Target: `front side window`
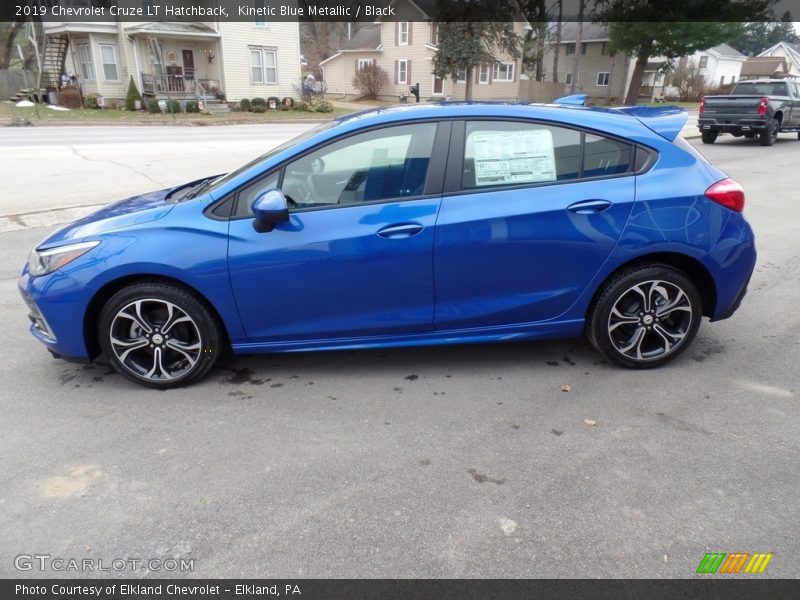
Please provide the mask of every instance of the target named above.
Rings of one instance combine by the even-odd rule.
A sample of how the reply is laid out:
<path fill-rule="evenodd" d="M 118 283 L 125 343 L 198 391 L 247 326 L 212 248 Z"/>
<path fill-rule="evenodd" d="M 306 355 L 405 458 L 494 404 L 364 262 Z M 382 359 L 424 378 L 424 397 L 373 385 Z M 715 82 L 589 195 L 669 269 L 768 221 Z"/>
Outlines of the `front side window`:
<path fill-rule="evenodd" d="M 489 84 L 489 66 L 484 64 L 480 65 L 479 80 L 479 84 Z"/>
<path fill-rule="evenodd" d="M 567 55 L 574 55 L 576 50 L 576 44 L 574 43 L 568 43 L 566 44 L 565 53 Z"/>
<path fill-rule="evenodd" d="M 335 142 L 308 154 L 286 165 L 281 189 L 294 206 L 304 208 L 406 198 L 423 194 L 437 126 L 435 123 L 419 123 L 384 128 L 363 133 Z"/>
<path fill-rule="evenodd" d="M 119 77 L 116 54 L 116 46 L 109 44 L 100 44 L 99 46 L 103 71 L 104 81 L 118 81 Z"/>
<path fill-rule="evenodd" d="M 599 72 L 597 76 L 597 86 L 608 86 L 609 84 L 609 78 L 610 74 L 607 72 Z"/>
<path fill-rule="evenodd" d="M 84 80 L 91 81 L 95 79 L 93 65 L 91 57 L 90 46 L 86 43 L 78 44 L 78 51 L 81 75 Z"/>
<path fill-rule="evenodd" d="M 259 84 L 277 84 L 277 58 L 275 49 L 261 48 L 250 48 L 250 57 L 251 82 Z"/>
<path fill-rule="evenodd" d="M 493 76 L 493 81 L 514 81 L 514 71 L 515 63 L 495 63 L 494 67 Z"/>
<path fill-rule="evenodd" d="M 458 69 L 457 74 L 456 81 L 459 82 L 465 82 L 466 80 L 466 69 Z"/>
<path fill-rule="evenodd" d="M 358 59 L 358 63 L 357 64 L 358 70 L 360 70 L 370 66 L 374 63 L 372 59 Z"/>

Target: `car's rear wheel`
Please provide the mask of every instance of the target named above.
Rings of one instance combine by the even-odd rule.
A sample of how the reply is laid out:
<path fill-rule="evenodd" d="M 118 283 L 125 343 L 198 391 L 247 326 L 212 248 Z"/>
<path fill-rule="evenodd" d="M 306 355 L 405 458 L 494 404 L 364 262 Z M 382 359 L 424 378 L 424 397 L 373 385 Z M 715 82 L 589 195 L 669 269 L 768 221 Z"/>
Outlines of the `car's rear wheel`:
<path fill-rule="evenodd" d="M 655 264 L 632 267 L 622 272 L 607 282 L 597 299 L 590 314 L 587 332 L 589 340 L 607 359 L 625 367 L 634 368 L 646 368 L 658 366 L 674 358 L 688 346 L 696 335 L 702 314 L 702 302 L 697 288 L 685 274 L 667 265 Z"/>
<path fill-rule="evenodd" d="M 719 134 L 719 131 L 705 130 L 701 132 L 702 143 L 707 144 L 713 144 L 716 140 Z"/>
<path fill-rule="evenodd" d="M 760 132 L 759 141 L 762 146 L 772 146 L 777 139 L 780 126 L 780 121 L 777 119 L 773 119 L 767 127 L 766 127 Z"/>
<path fill-rule="evenodd" d="M 166 283 L 152 282 L 135 284 L 118 291 L 106 304 L 100 314 L 98 334 L 101 347 L 117 371 L 132 381 L 150 387 L 162 389 L 187 385 L 201 378 L 213 365 L 220 353 L 221 329 L 211 311 L 192 294 L 178 287 Z"/>

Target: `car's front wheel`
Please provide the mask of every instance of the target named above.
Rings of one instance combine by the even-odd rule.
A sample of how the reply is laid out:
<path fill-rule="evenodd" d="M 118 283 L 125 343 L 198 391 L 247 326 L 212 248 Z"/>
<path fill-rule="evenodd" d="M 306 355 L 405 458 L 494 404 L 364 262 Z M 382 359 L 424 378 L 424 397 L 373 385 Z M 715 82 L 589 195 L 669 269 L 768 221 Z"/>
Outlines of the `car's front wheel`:
<path fill-rule="evenodd" d="M 222 337 L 220 327 L 211 311 L 192 294 L 176 286 L 158 282 L 145 282 L 128 286 L 113 295 L 101 311 L 98 334 L 101 347 L 117 371 L 132 381 L 150 387 L 163 389 L 190 384 L 205 375 L 219 356 Z"/>
<path fill-rule="evenodd" d="M 597 299 L 589 316 L 587 331 L 590 341 L 607 359 L 625 367 L 634 368 L 646 368 L 658 366 L 674 358 L 688 346 L 696 335 L 702 314 L 701 298 L 695 285 L 685 274 L 667 265 L 655 264 L 632 267 L 618 274 L 607 283 Z"/>

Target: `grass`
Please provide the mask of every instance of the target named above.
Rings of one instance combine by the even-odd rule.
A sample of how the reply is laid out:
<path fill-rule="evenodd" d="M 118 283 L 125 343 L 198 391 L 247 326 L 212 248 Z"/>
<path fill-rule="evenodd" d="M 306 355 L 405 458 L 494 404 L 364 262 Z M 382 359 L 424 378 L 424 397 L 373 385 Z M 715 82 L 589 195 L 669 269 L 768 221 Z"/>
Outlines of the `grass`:
<path fill-rule="evenodd" d="M 57 124 L 61 123 L 98 124 L 138 124 L 147 123 L 167 125 L 206 125 L 248 123 L 266 123 L 290 120 L 326 120 L 352 113 L 350 109 L 336 108 L 330 113 L 315 113 L 300 111 L 268 111 L 264 113 L 246 113 L 236 112 L 209 115 L 196 113 L 166 114 L 150 114 L 146 112 L 130 112 L 123 110 L 87 109 L 76 109 L 68 111 L 51 110 L 40 104 L 38 118 L 34 107 L 16 107 L 10 103 L 2 102 L 0 106 L 0 124 L 18 119 L 26 119 L 34 124 Z"/>

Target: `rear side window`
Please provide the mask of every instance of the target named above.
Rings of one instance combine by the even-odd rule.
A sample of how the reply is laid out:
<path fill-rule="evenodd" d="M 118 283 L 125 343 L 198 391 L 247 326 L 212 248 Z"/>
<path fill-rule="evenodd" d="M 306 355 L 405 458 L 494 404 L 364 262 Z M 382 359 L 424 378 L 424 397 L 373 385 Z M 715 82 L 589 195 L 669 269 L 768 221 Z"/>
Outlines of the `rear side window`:
<path fill-rule="evenodd" d="M 576 130 L 540 124 L 496 121 L 471 121 L 466 124 L 462 188 L 479 188 L 491 186 L 542 183 L 578 178 L 580 172 L 581 134 Z"/>
<path fill-rule="evenodd" d="M 465 190 L 493 186 L 550 183 L 588 178 L 613 176 L 633 172 L 636 152 L 634 145 L 612 138 L 568 128 L 535 123 L 488 121 L 474 121 L 466 123 L 462 186 Z"/>

